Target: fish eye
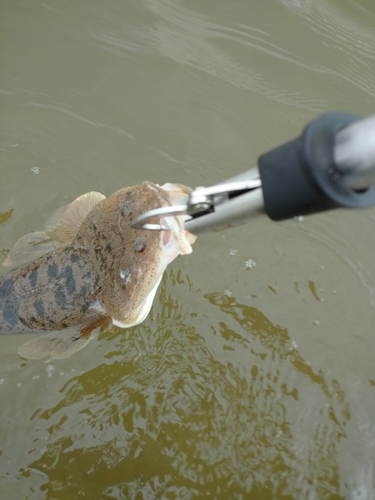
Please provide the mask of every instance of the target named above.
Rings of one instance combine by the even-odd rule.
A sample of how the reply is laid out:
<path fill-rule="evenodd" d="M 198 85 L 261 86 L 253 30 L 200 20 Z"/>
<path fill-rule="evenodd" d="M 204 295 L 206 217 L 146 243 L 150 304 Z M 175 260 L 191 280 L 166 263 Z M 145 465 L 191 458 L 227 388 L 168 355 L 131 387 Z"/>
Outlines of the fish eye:
<path fill-rule="evenodd" d="M 142 252 L 145 250 L 146 246 L 146 241 L 141 237 L 140 237 L 135 240 L 134 245 L 133 245 L 135 250 L 141 253 Z"/>

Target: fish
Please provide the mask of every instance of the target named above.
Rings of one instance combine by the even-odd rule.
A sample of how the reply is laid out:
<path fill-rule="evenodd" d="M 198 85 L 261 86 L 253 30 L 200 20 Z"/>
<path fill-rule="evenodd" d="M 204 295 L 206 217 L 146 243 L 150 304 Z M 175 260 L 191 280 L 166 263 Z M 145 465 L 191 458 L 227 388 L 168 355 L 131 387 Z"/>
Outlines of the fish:
<path fill-rule="evenodd" d="M 27 359 L 41 359 L 48 355 L 53 359 L 67 358 L 82 348 L 100 332 L 112 327 L 128 328 L 144 322 L 149 313 L 166 267 L 179 255 L 191 254 L 196 236 L 185 230 L 183 224 L 186 216 L 167 216 L 154 221 L 169 229 L 158 231 L 133 229 L 130 225 L 131 220 L 150 210 L 170 205 L 179 205 L 185 202 L 192 189 L 184 185 L 167 183 L 162 186 L 146 181 L 134 186 L 122 188 L 107 198 L 99 192 L 90 192 L 80 196 L 71 203 L 56 210 L 46 221 L 44 230 L 30 233 L 20 238 L 3 263 L 5 267 L 14 268 L 0 278 L 0 335 L 44 332 L 43 336 L 35 337 L 18 349 L 20 356 Z"/>

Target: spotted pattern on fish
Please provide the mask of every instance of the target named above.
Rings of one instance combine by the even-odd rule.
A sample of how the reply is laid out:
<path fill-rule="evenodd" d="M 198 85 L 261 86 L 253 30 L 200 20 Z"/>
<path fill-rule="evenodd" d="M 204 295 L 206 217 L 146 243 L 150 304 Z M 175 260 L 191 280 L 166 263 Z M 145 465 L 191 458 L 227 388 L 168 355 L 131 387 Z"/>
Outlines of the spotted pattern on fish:
<path fill-rule="evenodd" d="M 106 199 L 99 194 L 100 200 L 86 213 L 73 235 L 65 226 L 64 239 L 56 241 L 56 245 L 44 255 L 11 271 L 0 279 L 0 334 L 25 333 L 35 330 L 61 330 L 72 327 L 83 327 L 89 335 L 93 325 L 114 321 L 121 324 L 133 324 L 138 319 L 140 306 L 147 298 L 160 277 L 161 233 L 153 231 L 145 231 L 142 235 L 130 226 L 130 220 L 149 210 L 170 204 L 169 193 L 164 189 L 147 181 L 136 186 L 121 189 Z M 56 222 L 63 218 L 65 212 L 60 210 Z"/>
<path fill-rule="evenodd" d="M 1 310 L 2 320 L 0 323 L 0 328 L 3 327 L 0 331 L 2 333 L 4 332 L 1 330 L 11 330 L 17 326 L 18 320 L 18 316 L 19 302 L 13 299 L 16 294 L 15 289 L 14 282 L 8 274 L 2 281 L 0 288 L 0 301 L 2 305 L 2 312 Z"/>
<path fill-rule="evenodd" d="M 35 329 L 40 330 L 60 330 L 80 321 L 83 313 L 87 312 L 93 300 L 93 292 L 98 289 L 98 278 L 93 271 L 87 258 L 87 250 L 78 250 L 72 247 L 67 247 L 40 258 L 23 267 L 11 271 L 0 279 L 0 334 L 21 333 Z"/>

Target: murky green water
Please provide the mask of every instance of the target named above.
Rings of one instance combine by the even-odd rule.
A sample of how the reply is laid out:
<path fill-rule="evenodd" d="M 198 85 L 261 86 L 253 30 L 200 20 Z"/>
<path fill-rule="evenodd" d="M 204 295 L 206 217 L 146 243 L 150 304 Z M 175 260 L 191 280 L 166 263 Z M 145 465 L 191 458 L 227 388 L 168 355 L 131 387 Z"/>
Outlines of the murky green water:
<path fill-rule="evenodd" d="M 341 211 L 283 223 L 260 220 L 250 225 L 197 239 L 192 256 L 177 259 L 169 268 L 149 318 L 137 328 L 104 334 L 69 359 L 53 362 L 23 360 L 16 354 L 25 337 L 0 337 L 0 499 L 91 499 L 337 499 L 370 500 L 375 498 L 375 316 L 375 211 L 353 212 Z M 42 228 L 48 214 L 86 191 L 97 190 L 107 195 L 124 186 L 147 180 L 161 183 L 174 181 L 194 186 L 216 183 L 252 167 L 260 154 L 299 134 L 306 123 L 324 111 L 339 109 L 366 115 L 375 113 L 375 6 L 371 0 L 292 0 L 248 1 L 88 0 L 2 1 L 1 25 L 0 250 L 9 250 L 20 235 Z M 245 266 L 251 258 L 257 265 Z"/>

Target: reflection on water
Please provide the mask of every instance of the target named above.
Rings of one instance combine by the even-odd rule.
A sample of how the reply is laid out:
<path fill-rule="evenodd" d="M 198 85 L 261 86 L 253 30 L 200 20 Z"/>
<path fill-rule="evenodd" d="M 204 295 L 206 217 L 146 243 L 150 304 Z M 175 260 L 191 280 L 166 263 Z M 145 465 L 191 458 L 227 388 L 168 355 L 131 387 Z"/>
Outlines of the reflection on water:
<path fill-rule="evenodd" d="M 305 66 L 302 60 L 297 60 L 291 51 L 285 50 L 277 43 L 273 42 L 269 32 L 243 25 L 239 25 L 235 28 L 207 21 L 206 16 L 194 14 L 183 8 L 181 4 L 167 0 L 146 2 L 147 10 L 154 15 L 155 28 L 144 30 L 131 30 L 131 39 L 137 39 L 138 45 L 129 44 L 123 45 L 121 32 L 116 36 L 110 36 L 105 33 L 98 36 L 99 46 L 106 50 L 118 50 L 118 46 L 127 51 L 139 49 L 143 46 L 159 55 L 169 58 L 177 63 L 190 66 L 239 89 L 251 90 L 267 98 L 286 104 L 313 111 L 323 111 L 323 103 L 313 96 L 307 98 L 302 91 L 279 88 L 278 81 L 271 81 L 259 71 L 239 62 L 235 61 L 214 43 L 221 40 L 231 44 L 240 45 L 246 49 L 247 57 L 262 57 L 280 61 L 283 65 L 290 65 Z"/>
<path fill-rule="evenodd" d="M 328 498 L 339 489 L 337 447 L 345 435 L 351 411 L 344 392 L 338 381 L 313 368 L 299 353 L 284 327 L 272 324 L 257 308 L 244 305 L 218 292 L 206 295 L 212 317 L 218 318 L 216 324 L 188 312 L 166 290 L 165 285 L 162 290 L 162 308 L 149 325 L 137 327 L 132 333 L 125 331 L 109 340 L 111 348 L 105 356 L 105 362 L 82 374 L 69 379 L 60 389 L 57 404 L 37 409 L 30 419 L 36 433 L 31 449 L 26 451 L 30 461 L 19 474 L 20 478 L 43 475 L 41 490 L 50 498 L 66 498 L 83 494 L 92 498 L 192 498 L 209 494 L 214 498 L 244 498 L 251 492 L 258 498 Z"/>

